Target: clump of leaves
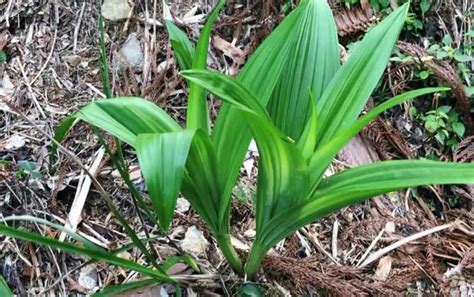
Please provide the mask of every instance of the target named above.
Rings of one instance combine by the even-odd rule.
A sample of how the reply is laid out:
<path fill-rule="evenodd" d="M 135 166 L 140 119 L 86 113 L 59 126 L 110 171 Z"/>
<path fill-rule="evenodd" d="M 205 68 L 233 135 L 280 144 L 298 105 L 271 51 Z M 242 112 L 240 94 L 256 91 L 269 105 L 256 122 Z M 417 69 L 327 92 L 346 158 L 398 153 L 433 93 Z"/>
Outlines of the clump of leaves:
<path fill-rule="evenodd" d="M 211 230 L 222 252 L 235 271 L 252 279 L 258 273 L 264 256 L 278 242 L 309 223 L 349 205 L 380 194 L 425 184 L 439 184 L 474 183 L 473 164 L 462 164 L 416 160 L 388 161 L 352 168 L 328 177 L 323 174 L 341 148 L 374 118 L 389 108 L 420 96 L 448 90 L 447 88 L 426 88 L 408 92 L 390 99 L 361 116 L 361 112 L 383 73 L 408 13 L 408 3 L 402 6 L 366 34 L 363 40 L 357 44 L 346 62 L 340 66 L 337 34 L 332 13 L 325 0 L 304 0 L 296 7 L 254 53 L 236 79 L 206 69 L 207 54 L 211 27 L 225 1 L 220 1 L 211 14 L 195 46 L 180 29 L 170 22 L 166 23 L 176 57 L 189 88 L 187 119 L 185 129 L 158 106 L 144 99 L 131 97 L 96 101 L 88 104 L 66 120 L 57 130 L 56 139 L 61 141 L 75 120 L 82 120 L 111 134 L 135 149 L 153 205 L 153 210 L 143 209 L 152 221 L 158 221 L 163 233 L 169 230 L 178 194 L 181 192 Z M 245 265 L 230 242 L 230 212 L 232 193 L 251 138 L 256 141 L 260 154 L 257 191 L 255 202 L 256 224 L 256 236 Z M 207 91 L 225 102 L 211 130 L 207 101 Z M 177 281 L 163 274 L 163 268 L 141 266 L 139 271 L 159 281 Z M 0 232 L 29 240 L 33 238 L 15 232 L 0 224 Z M 137 269 L 132 264 L 126 263 L 130 269 Z"/>
<path fill-rule="evenodd" d="M 28 161 L 19 161 L 18 164 L 18 169 L 16 172 L 16 177 L 19 179 L 35 178 L 39 178 L 43 176 L 36 166 L 36 164 L 32 162 Z"/>
<path fill-rule="evenodd" d="M 429 111 L 424 114 L 418 114 L 414 107 L 410 108 L 410 114 L 416 118 L 423 120 L 425 129 L 433 135 L 439 144 L 449 147 L 451 150 L 455 151 L 459 141 L 465 135 L 465 126 L 461 121 L 458 114 L 451 106 L 444 105 Z"/>
<path fill-rule="evenodd" d="M 452 37 L 447 33 L 443 38 L 441 44 L 436 43 L 431 45 L 428 51 L 435 55 L 436 58 L 440 60 L 445 59 L 453 59 L 458 62 L 463 63 L 472 61 L 474 58 L 470 54 L 472 50 L 472 45 L 466 45 L 461 48 L 453 48 L 453 42 Z"/>

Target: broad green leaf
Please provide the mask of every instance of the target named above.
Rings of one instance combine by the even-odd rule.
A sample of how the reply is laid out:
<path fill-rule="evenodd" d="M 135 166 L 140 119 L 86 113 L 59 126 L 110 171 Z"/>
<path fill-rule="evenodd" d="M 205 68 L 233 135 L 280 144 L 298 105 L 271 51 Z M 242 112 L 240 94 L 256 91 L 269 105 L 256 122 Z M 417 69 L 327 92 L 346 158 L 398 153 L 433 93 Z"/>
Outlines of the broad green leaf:
<path fill-rule="evenodd" d="M 289 14 L 264 42 L 259 47 L 250 58 L 236 79 L 248 89 L 259 99 L 262 106 L 266 106 L 271 95 L 285 65 L 296 37 L 292 34 L 298 25 L 300 27 L 299 17 L 306 6 L 306 2 L 299 5 L 293 12 Z M 221 202 L 220 219 L 223 222 L 228 220 L 227 215 L 232 191 L 239 173 L 239 169 L 243 161 L 252 137 L 249 129 L 239 110 L 233 107 L 232 104 L 224 104 L 219 114 L 214 127 L 213 136 L 216 147 L 220 173 L 223 177 L 224 190 Z"/>
<path fill-rule="evenodd" d="M 317 186 L 324 172 L 337 154 L 344 146 L 348 142 L 354 137 L 366 126 L 379 115 L 390 108 L 417 97 L 432 93 L 446 91 L 450 88 L 424 88 L 419 90 L 410 91 L 392 98 L 375 107 L 349 127 L 344 129 L 339 132 L 327 143 L 318 147 L 310 159 L 310 181 L 314 188 Z"/>
<path fill-rule="evenodd" d="M 460 122 L 455 122 L 457 123 L 453 123 L 452 127 L 454 132 L 458 135 L 458 137 L 462 138 L 463 137 L 465 132 L 465 128 L 464 124 Z"/>
<path fill-rule="evenodd" d="M 222 190 L 221 189 L 220 174 L 214 147 L 210 139 L 209 135 L 200 129 L 195 132 L 194 140 L 191 145 L 190 152 L 186 165 L 186 173 L 182 188 L 182 192 L 189 201 L 193 207 L 214 232 L 219 231 L 219 227 L 218 212 L 220 207 Z"/>
<path fill-rule="evenodd" d="M 454 59 L 458 62 L 464 63 L 469 62 L 473 60 L 474 60 L 474 58 L 470 55 L 464 54 L 457 52 L 455 52 L 453 56 Z"/>
<path fill-rule="evenodd" d="M 308 89 L 312 92 L 317 102 L 339 68 L 340 60 L 338 41 L 335 22 L 330 8 L 326 0 L 309 0 L 299 19 L 299 23 L 292 32 L 298 39 L 293 45 L 291 53 L 270 101 L 268 108 L 272 117 L 279 128 L 294 140 L 298 141 L 311 114 L 311 103 L 307 97 Z"/>
<path fill-rule="evenodd" d="M 11 297 L 9 296 L 13 297 L 14 296 L 7 283 L 3 277 L 3 276 L 0 275 L 0 296 Z"/>
<path fill-rule="evenodd" d="M 351 53 L 347 61 L 340 68 L 329 85 L 325 90 L 318 104 L 319 124 L 318 145 L 324 144 L 331 140 L 334 135 L 340 130 L 348 127 L 356 120 L 381 77 L 388 62 L 399 34 L 403 26 L 408 10 L 409 4 L 407 2 L 394 12 L 378 25 L 371 29 Z"/>
<path fill-rule="evenodd" d="M 339 209 L 378 195 L 406 188 L 431 184 L 474 184 L 474 164 L 468 164 L 428 161 L 414 160 L 403 160 L 401 161 L 386 161 L 358 167 L 344 171 L 322 181 L 316 192 L 307 200 L 289 209 L 272 220 L 262 238 L 264 245 L 269 248 L 279 241 L 305 225 L 310 223 Z"/>
<path fill-rule="evenodd" d="M 216 96 L 242 110 L 255 139 L 259 150 L 260 160 L 256 208 L 257 214 L 257 231 L 264 228 L 269 220 L 274 216 L 288 207 L 297 203 L 303 198 L 305 193 L 308 189 L 308 180 L 306 163 L 294 143 L 289 142 L 281 131 L 275 127 L 256 97 L 248 90 L 244 86 L 224 75 L 213 72 L 191 70 L 183 74 L 187 79 L 201 85 Z"/>
<path fill-rule="evenodd" d="M 302 153 L 303 157 L 307 160 L 312 156 L 316 145 L 317 140 L 318 126 L 318 119 L 317 110 L 316 106 L 315 99 L 311 91 L 309 91 L 310 102 L 311 110 L 310 118 L 306 125 L 306 126 L 297 144 L 299 149 Z"/>
<path fill-rule="evenodd" d="M 231 79 L 227 76 L 221 73 L 204 70 L 193 70 L 195 69 L 181 72 L 182 76 L 194 83 L 210 91 L 220 99 L 231 104 L 235 107 L 247 112 L 252 113 L 265 118 L 270 122 L 270 118 L 266 110 L 250 91 L 238 82 Z"/>
<path fill-rule="evenodd" d="M 157 283 L 156 279 L 142 279 L 144 280 L 133 281 L 118 285 L 109 286 L 96 293 L 91 296 L 94 297 L 112 297 L 122 293 L 126 293 L 128 291 L 145 287 L 152 285 Z"/>
<path fill-rule="evenodd" d="M 157 106 L 147 100 L 136 98 L 119 98 L 112 100 L 108 99 L 91 103 L 87 105 L 64 122 L 60 127 L 59 132 L 55 134 L 55 138 L 59 143 L 64 136 L 66 131 L 71 127 L 74 122 L 71 118 L 81 119 L 112 134 L 116 137 L 134 146 L 137 135 L 141 133 L 156 133 L 169 132 L 165 130 L 177 130 L 181 129 L 177 123 L 173 120 L 162 110 Z M 159 267 L 150 253 L 138 238 L 135 232 L 130 226 L 127 221 L 114 205 L 112 200 L 108 196 L 103 195 L 109 209 L 117 219 L 134 242 L 147 259 L 159 270 Z"/>
<path fill-rule="evenodd" d="M 151 102 L 144 99 L 131 97 L 124 97 L 120 98 L 115 98 L 111 100 L 102 100 L 90 103 L 82 108 L 72 116 L 68 118 L 56 129 L 55 138 L 60 143 L 76 119 L 82 120 L 101 129 L 106 131 L 114 136 L 127 143 L 134 146 L 138 134 L 151 133 L 162 133 L 182 130 L 181 128 L 168 114 L 156 105 Z"/>
<path fill-rule="evenodd" d="M 238 255 L 235 251 L 230 242 L 229 232 L 230 204 L 225 205 L 223 217 L 228 218 L 224 220 L 219 219 L 219 212 L 222 207 L 222 184 L 221 179 L 225 178 L 220 174 L 214 147 L 208 134 L 200 129 L 198 129 L 194 138 L 186 166 L 186 175 L 181 189 L 183 194 L 206 223 L 213 233 L 222 252 L 228 260 L 233 269 L 238 272 L 242 270 L 242 265 Z"/>
<path fill-rule="evenodd" d="M 419 3 L 420 7 L 420 8 L 423 14 L 427 12 L 430 9 L 431 5 L 432 5 L 430 0 L 421 0 L 420 5 Z"/>
<path fill-rule="evenodd" d="M 47 237 L 42 236 L 31 232 L 20 230 L 1 224 L 0 225 L 0 234 L 27 241 L 37 244 L 43 245 L 59 249 L 66 252 L 70 252 L 89 257 L 96 260 L 103 261 L 135 271 L 154 278 L 156 280 L 168 283 L 175 283 L 177 282 L 167 275 L 154 269 L 149 268 L 143 265 L 121 258 L 115 256 L 107 252 L 101 252 L 97 250 L 93 250 L 83 247 L 78 246 Z"/>
<path fill-rule="evenodd" d="M 207 98 L 207 94 L 201 86 L 191 83 L 189 87 L 187 114 L 187 128 L 192 129 L 201 129 L 209 133 L 209 120 Z M 220 0 L 212 11 L 203 29 L 200 34 L 196 48 L 195 56 L 191 68 L 203 70 L 207 68 L 208 51 L 210 38 L 212 27 L 218 16 L 221 9 L 225 5 L 225 0 Z"/>
<path fill-rule="evenodd" d="M 248 120 L 259 150 L 259 169 L 256 208 L 256 225 L 257 233 L 263 232 L 268 226 L 268 222 L 275 216 L 301 201 L 304 197 L 308 190 L 308 169 L 304 159 L 294 143 L 290 143 L 283 140 L 278 132 L 272 126 L 262 118 L 252 115 L 248 115 Z"/>
<path fill-rule="evenodd" d="M 447 46 L 451 46 L 453 42 L 453 40 L 449 33 L 445 35 L 444 36 L 442 40 L 443 44 Z"/>
<path fill-rule="evenodd" d="M 181 186 L 184 174 L 185 167 L 191 145 L 195 132 L 194 130 L 184 130 L 175 132 L 148 134 L 139 134 L 136 140 L 136 149 L 141 171 L 144 177 L 151 200 L 158 216 L 161 228 L 164 232 L 168 231 L 170 225 L 174 214 L 174 210 Z"/>
<path fill-rule="evenodd" d="M 182 71 L 183 70 L 190 69 L 192 66 L 195 54 L 195 50 L 193 45 L 185 33 L 178 28 L 172 21 L 166 20 L 165 23 L 168 33 L 171 44 L 177 61 Z"/>

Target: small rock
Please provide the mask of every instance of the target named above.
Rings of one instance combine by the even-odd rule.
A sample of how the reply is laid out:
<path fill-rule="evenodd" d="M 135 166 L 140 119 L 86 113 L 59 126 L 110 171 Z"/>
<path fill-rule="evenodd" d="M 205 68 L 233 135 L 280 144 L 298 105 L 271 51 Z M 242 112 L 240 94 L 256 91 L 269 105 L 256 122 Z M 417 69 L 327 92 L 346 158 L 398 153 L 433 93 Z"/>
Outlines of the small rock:
<path fill-rule="evenodd" d="M 14 135 L 7 140 L 5 145 L 5 149 L 10 150 L 12 150 L 17 149 L 22 147 L 26 144 L 25 139 L 25 138 L 19 135 Z"/>
<path fill-rule="evenodd" d="M 244 236 L 246 236 L 248 238 L 254 238 L 256 235 L 256 231 L 252 229 L 250 229 L 244 232 Z"/>
<path fill-rule="evenodd" d="M 138 71 L 142 70 L 144 62 L 144 54 L 139 40 L 136 33 L 131 33 L 118 53 L 117 53 L 115 61 L 116 66 L 120 69 L 132 68 L 134 71 Z"/>
<path fill-rule="evenodd" d="M 391 221 L 389 222 L 387 222 L 385 226 L 385 231 L 389 233 L 394 233 L 395 231 L 395 223 Z"/>
<path fill-rule="evenodd" d="M 127 0 L 104 0 L 104 2 L 101 8 L 101 13 L 104 18 L 114 21 L 128 18 L 128 16 L 131 10 L 131 8 Z"/>
<path fill-rule="evenodd" d="M 8 75 L 5 73 L 2 78 L 1 76 L 0 83 L 0 96 L 7 97 L 11 96 L 13 94 L 14 90 L 14 86 L 11 81 Z M 1 74 L 1 70 L 0 72 Z"/>
<path fill-rule="evenodd" d="M 190 203 L 185 199 L 180 197 L 180 198 L 177 199 L 176 207 L 176 211 L 180 213 L 184 213 L 188 211 L 190 207 Z"/>
<path fill-rule="evenodd" d="M 80 273 L 78 281 L 79 285 L 88 291 L 94 291 L 97 287 L 97 276 L 96 265 L 88 265 L 83 268 Z"/>
<path fill-rule="evenodd" d="M 197 256 L 206 256 L 206 250 L 209 244 L 207 240 L 203 235 L 201 231 L 200 231 L 194 226 L 190 226 L 187 230 L 184 238 L 181 244 L 181 248 L 185 251 L 189 253 L 193 254 Z"/>

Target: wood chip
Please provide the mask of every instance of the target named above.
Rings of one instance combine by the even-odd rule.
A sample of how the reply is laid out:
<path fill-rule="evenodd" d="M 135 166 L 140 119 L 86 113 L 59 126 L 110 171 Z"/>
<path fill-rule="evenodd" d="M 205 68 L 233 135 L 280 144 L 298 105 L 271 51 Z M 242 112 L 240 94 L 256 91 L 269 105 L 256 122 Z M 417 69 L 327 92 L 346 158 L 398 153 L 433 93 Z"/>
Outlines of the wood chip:
<path fill-rule="evenodd" d="M 388 277 L 390 273 L 393 259 L 389 256 L 384 256 L 386 257 L 381 258 L 379 262 L 376 270 L 374 276 L 374 278 L 380 281 L 385 281 Z"/>

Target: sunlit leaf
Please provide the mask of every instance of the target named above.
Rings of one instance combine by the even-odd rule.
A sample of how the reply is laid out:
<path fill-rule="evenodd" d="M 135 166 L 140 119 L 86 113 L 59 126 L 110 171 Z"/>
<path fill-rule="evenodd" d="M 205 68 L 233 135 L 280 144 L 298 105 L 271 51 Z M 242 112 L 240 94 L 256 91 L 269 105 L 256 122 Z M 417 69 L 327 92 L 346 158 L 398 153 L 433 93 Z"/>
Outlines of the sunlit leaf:
<path fill-rule="evenodd" d="M 409 4 L 407 2 L 376 26 L 370 30 L 352 51 L 348 59 L 340 68 L 318 102 L 319 124 L 318 145 L 324 144 L 331 140 L 334 135 L 341 129 L 348 128 L 358 117 L 382 75 L 385 69 L 404 23 L 408 10 Z"/>
<path fill-rule="evenodd" d="M 172 21 L 166 20 L 165 23 L 173 50 L 179 65 L 182 70 L 190 69 L 192 66 L 195 54 L 195 50 L 193 45 L 189 39 L 184 32 L 179 29 Z"/>
<path fill-rule="evenodd" d="M 190 83 L 189 90 L 187 112 L 187 128 L 192 129 L 197 129 L 199 128 L 207 132 L 209 131 L 209 120 L 207 98 L 207 94 L 201 86 Z M 196 52 L 193 60 L 192 67 L 194 69 L 201 69 L 203 70 L 207 68 L 208 50 L 212 26 L 216 20 L 221 9 L 225 3 L 225 0 L 219 0 L 219 1 L 212 11 L 204 27 L 201 32 L 196 48 Z"/>
<path fill-rule="evenodd" d="M 297 141 L 301 135 L 311 114 L 311 104 L 316 103 L 319 99 L 339 68 L 340 60 L 338 41 L 335 23 L 331 10 L 326 0 L 308 1 L 292 34 L 297 36 L 297 40 L 294 44 L 288 60 L 273 94 L 268 107 L 275 124 L 290 137 Z M 309 90 L 313 93 L 315 102 L 311 103 L 307 95 Z"/>
<path fill-rule="evenodd" d="M 159 219 L 160 225 L 164 232 L 168 230 L 171 223 L 177 198 L 180 191 L 187 159 L 195 131 L 193 130 L 184 130 L 175 132 L 148 134 L 139 134 L 136 141 L 136 149 L 141 171 L 143 175 L 154 207 Z"/>

